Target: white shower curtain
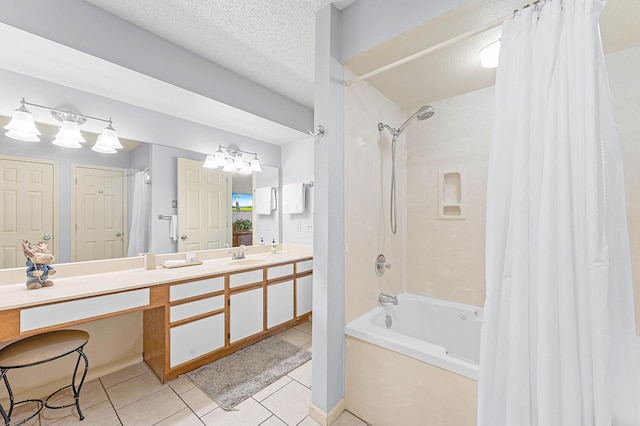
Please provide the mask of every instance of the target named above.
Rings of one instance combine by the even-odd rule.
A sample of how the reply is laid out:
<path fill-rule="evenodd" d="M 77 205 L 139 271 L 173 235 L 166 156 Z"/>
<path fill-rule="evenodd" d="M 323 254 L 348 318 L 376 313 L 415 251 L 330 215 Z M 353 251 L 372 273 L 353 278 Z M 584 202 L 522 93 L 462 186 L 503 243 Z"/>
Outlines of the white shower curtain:
<path fill-rule="evenodd" d="M 134 184 L 132 200 L 132 211 L 131 224 L 127 256 L 136 256 L 147 251 L 149 223 L 148 211 L 149 207 L 149 185 L 145 179 L 147 171 L 140 171 L 134 174 Z"/>
<path fill-rule="evenodd" d="M 504 23 L 499 67 L 497 71 L 494 129 L 490 156 L 487 201 L 486 267 L 487 292 L 482 331 L 478 409 L 479 426 L 543 426 L 640 425 L 633 294 L 621 153 L 619 149 L 598 26 L 605 0 L 554 0 L 524 9 Z"/>

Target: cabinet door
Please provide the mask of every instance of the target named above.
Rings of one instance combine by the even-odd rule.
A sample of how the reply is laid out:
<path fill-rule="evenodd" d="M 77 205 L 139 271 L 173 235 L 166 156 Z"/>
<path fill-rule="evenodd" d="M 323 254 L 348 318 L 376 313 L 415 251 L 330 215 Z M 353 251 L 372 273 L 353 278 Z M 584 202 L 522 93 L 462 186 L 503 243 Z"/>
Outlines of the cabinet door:
<path fill-rule="evenodd" d="M 219 314 L 181 325 L 170 329 L 170 368 L 191 360 L 220 348 L 224 346 L 224 314 Z"/>
<path fill-rule="evenodd" d="M 306 276 L 296 278 L 296 315 L 297 317 L 312 311 L 312 285 L 313 275 L 308 275 Z"/>
<path fill-rule="evenodd" d="M 294 314 L 293 309 L 293 280 L 291 280 L 280 283 L 267 286 L 267 327 L 270 328 L 274 326 L 293 319 Z"/>
<path fill-rule="evenodd" d="M 230 295 L 230 342 L 232 343 L 260 332 L 263 330 L 263 308 L 264 292 L 262 288 L 251 290 Z"/>

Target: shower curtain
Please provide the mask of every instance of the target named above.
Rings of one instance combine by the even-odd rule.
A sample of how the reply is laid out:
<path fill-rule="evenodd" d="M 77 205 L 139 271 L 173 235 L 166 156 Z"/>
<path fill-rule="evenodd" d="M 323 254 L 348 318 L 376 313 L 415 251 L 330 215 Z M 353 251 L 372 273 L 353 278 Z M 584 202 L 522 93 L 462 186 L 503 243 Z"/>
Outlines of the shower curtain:
<path fill-rule="evenodd" d="M 604 0 L 554 0 L 525 8 L 503 24 L 500 59 L 496 77 L 494 130 L 489 163 L 486 236 L 486 278 L 487 292 L 482 331 L 478 407 L 479 426 L 548 426 L 639 425 L 638 372 L 635 351 L 635 320 L 621 152 L 618 143 L 598 25 Z"/>
<path fill-rule="evenodd" d="M 132 211 L 131 224 L 127 256 L 136 256 L 147 251 L 148 232 L 149 228 L 148 220 L 149 198 L 149 185 L 146 181 L 146 171 L 140 171 L 135 173 L 134 178 L 134 183 L 132 200 Z"/>

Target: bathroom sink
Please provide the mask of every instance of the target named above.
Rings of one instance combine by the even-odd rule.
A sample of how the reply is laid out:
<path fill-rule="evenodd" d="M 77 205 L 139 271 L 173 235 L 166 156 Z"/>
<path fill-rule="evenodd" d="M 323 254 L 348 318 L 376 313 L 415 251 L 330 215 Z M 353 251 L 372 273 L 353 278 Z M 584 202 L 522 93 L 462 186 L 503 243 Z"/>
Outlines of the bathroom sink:
<path fill-rule="evenodd" d="M 246 258 L 244 259 L 232 260 L 229 265 L 255 265 L 263 263 L 268 259 L 260 258 Z"/>

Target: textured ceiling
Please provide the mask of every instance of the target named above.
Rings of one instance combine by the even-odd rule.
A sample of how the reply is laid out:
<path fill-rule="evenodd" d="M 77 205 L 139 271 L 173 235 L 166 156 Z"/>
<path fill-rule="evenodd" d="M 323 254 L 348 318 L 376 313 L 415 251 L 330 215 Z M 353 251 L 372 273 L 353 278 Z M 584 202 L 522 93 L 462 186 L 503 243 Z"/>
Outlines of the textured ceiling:
<path fill-rule="evenodd" d="M 314 81 L 315 14 L 332 0 L 107 0 L 86 0 L 91 3 L 117 16 L 220 65 L 248 79 L 309 107 L 313 107 Z M 340 10 L 356 0 L 333 1 Z"/>

